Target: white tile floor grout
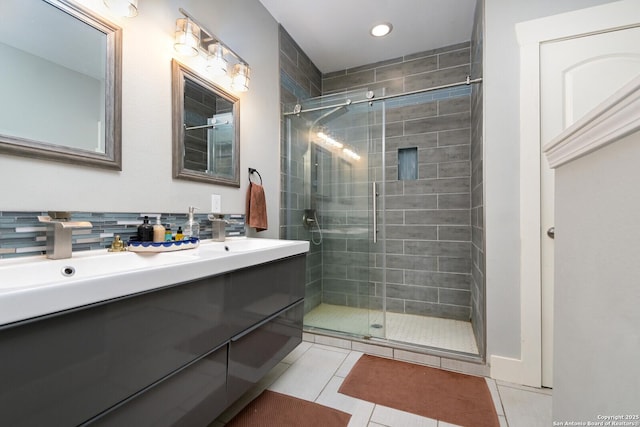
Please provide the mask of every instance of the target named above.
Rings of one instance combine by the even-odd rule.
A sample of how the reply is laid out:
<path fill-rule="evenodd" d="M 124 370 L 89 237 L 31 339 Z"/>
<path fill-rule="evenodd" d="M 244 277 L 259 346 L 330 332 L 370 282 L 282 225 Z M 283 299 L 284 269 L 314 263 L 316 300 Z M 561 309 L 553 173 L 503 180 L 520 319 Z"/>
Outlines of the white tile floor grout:
<path fill-rule="evenodd" d="M 457 427 L 451 424 L 423 417 L 375 404 L 338 393 L 340 385 L 363 352 L 322 344 L 304 341 L 280 363 L 258 384 L 208 427 L 221 427 L 261 392 L 266 389 L 322 404 L 351 414 L 350 427 Z M 485 378 L 494 401 L 501 427 L 545 427 L 551 425 L 551 391 L 542 389 L 537 389 Z"/>
<path fill-rule="evenodd" d="M 399 342 L 438 348 L 473 354 L 478 354 L 478 349 L 470 322 L 426 316 L 398 313 L 386 312 L 386 339 Z M 361 335 L 370 335 L 378 338 L 385 333 L 382 329 L 371 327 L 375 324 L 380 325 L 385 324 L 382 312 L 358 308 L 327 304 L 322 303 L 305 315 L 304 321 L 305 326 L 350 333 Z"/>

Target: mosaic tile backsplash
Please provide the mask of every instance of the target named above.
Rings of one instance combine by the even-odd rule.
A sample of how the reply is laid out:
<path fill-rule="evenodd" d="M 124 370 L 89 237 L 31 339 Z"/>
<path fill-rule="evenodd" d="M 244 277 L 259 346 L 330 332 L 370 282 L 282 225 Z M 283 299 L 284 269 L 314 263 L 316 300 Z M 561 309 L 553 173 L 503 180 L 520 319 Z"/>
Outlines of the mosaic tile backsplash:
<path fill-rule="evenodd" d="M 143 221 L 144 215 L 148 216 L 150 224 L 155 224 L 158 212 L 136 213 L 108 213 L 86 212 L 72 212 L 71 221 L 89 221 L 94 226 L 90 229 L 82 229 L 74 230 L 72 239 L 73 251 L 81 251 L 109 248 L 115 235 L 120 235 L 122 240 L 126 241 L 137 234 L 137 228 Z M 41 255 L 46 253 L 46 225 L 38 221 L 38 216 L 48 215 L 48 212 L 21 212 L 0 211 L 0 258 Z M 244 214 L 229 214 L 224 217 L 228 222 L 226 229 L 226 236 L 245 236 Z M 171 228 L 175 231 L 187 221 L 187 214 L 160 213 L 162 225 L 171 224 Z M 200 239 L 208 239 L 212 238 L 212 228 L 206 214 L 196 214 L 195 218 L 200 224 Z"/>

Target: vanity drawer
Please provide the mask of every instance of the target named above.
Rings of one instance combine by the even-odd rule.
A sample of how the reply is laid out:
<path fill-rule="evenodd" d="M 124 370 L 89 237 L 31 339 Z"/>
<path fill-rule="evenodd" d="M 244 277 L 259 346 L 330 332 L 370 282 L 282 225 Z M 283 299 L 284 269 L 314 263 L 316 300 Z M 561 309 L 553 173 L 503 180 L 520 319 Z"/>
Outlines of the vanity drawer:
<path fill-rule="evenodd" d="M 223 411 L 227 405 L 226 394 L 227 355 L 228 344 L 223 346 L 179 371 L 137 396 L 133 397 L 94 421 L 87 424 L 93 427 L 122 426 L 151 427 L 177 426 L 192 427 L 205 427 Z"/>
<path fill-rule="evenodd" d="M 228 323 L 229 327 L 233 331 L 232 335 L 237 335 L 293 304 L 304 297 L 306 258 L 305 254 L 280 260 L 237 271 L 233 273 L 231 281 L 226 283 L 227 287 L 225 294 L 225 319 Z"/>
<path fill-rule="evenodd" d="M 292 306 L 269 318 L 254 327 L 231 339 L 229 354 L 228 379 L 228 399 L 230 403 L 234 401 L 255 384 L 289 353 L 302 341 L 302 326 L 304 311 L 304 301 L 299 301 Z"/>

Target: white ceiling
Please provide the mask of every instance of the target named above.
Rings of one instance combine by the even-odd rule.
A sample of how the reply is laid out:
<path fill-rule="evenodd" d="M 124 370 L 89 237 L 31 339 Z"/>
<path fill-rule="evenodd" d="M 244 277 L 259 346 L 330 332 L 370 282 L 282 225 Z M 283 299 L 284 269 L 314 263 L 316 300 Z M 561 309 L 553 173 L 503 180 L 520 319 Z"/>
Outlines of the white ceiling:
<path fill-rule="evenodd" d="M 260 0 L 273 17 L 281 24 L 323 73 L 335 71 L 394 58 L 470 40 L 476 0 Z M 384 38 L 374 38 L 368 32 L 375 23 L 390 22 L 394 30 Z"/>

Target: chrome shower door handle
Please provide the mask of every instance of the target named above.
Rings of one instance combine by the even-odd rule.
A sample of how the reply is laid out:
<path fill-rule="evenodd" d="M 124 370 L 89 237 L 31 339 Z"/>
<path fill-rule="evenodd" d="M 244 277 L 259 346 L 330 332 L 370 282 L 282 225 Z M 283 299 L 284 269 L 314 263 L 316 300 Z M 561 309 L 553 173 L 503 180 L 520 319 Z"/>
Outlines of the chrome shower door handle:
<path fill-rule="evenodd" d="M 378 231 L 377 226 L 377 198 L 378 194 L 376 190 L 376 181 L 372 182 L 372 199 L 373 231 L 373 243 L 377 243 L 377 235 Z"/>

